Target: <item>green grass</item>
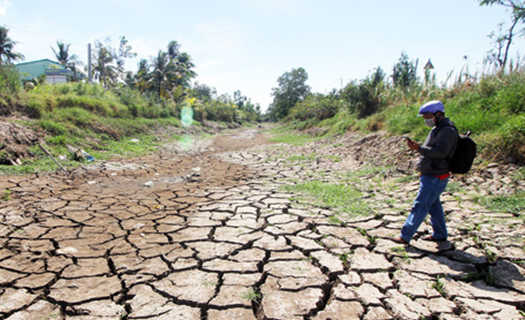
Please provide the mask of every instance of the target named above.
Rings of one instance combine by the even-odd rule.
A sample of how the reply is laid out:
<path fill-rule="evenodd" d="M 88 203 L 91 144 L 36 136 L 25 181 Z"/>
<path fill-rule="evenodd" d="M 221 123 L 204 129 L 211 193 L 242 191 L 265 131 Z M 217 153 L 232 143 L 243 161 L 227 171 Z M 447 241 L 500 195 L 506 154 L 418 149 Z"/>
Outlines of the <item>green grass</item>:
<path fill-rule="evenodd" d="M 305 134 L 301 134 L 297 132 L 283 126 L 278 127 L 270 130 L 271 137 L 270 137 L 269 141 L 277 143 L 283 143 L 298 146 L 303 145 L 310 142 L 314 142 L 323 138 L 321 137 L 313 137 Z"/>
<path fill-rule="evenodd" d="M 250 291 L 243 293 L 243 299 L 247 300 L 251 302 L 260 302 L 262 298 L 262 294 L 254 289 L 250 290 Z"/>
<path fill-rule="evenodd" d="M 342 160 L 340 156 L 328 155 L 323 157 L 326 157 L 324 158 L 330 159 L 334 162 L 341 162 Z"/>
<path fill-rule="evenodd" d="M 199 119 L 194 115 L 191 132 L 202 131 L 200 120 L 244 123 L 257 120 L 258 116 L 254 110 L 240 110 L 228 103 L 214 100 L 208 104 L 199 102 L 192 98 L 177 102 L 172 99 L 164 99 L 123 87 L 107 89 L 98 84 L 69 83 L 57 85 L 39 85 L 27 92 L 23 90 L 4 92 L 0 98 L 0 106 L 6 106 L 8 112 L 15 112 L 19 116 L 7 119 L 21 125 L 43 136 L 47 149 L 56 157 L 60 155 L 68 155 L 67 144 L 82 149 L 93 155 L 97 159 L 108 159 L 115 155 L 120 156 L 139 156 L 157 149 L 163 138 L 178 139 L 174 135 L 182 126 L 180 118 L 182 108 L 192 104 L 194 111 L 198 109 L 204 118 Z M 33 148 L 35 157 L 28 159 L 19 167 L 0 167 L 0 174 L 19 174 L 55 170 L 57 166 L 37 149 Z M 66 167 L 75 167 L 77 163 L 61 160 Z M 130 143 L 130 139 L 138 139 L 139 143 Z M 10 156 L 4 152 L 0 156 L 6 158 Z M 0 69 L 0 81 L 3 74 Z"/>
<path fill-rule="evenodd" d="M 446 190 L 447 192 L 455 194 L 460 192 L 463 190 L 461 184 L 457 182 L 449 182 L 447 185 Z"/>
<path fill-rule="evenodd" d="M 314 204 L 318 206 L 331 208 L 339 213 L 347 214 L 352 216 L 361 215 L 368 215 L 372 214 L 370 207 L 360 198 L 362 196 L 361 192 L 351 185 L 331 183 L 327 183 L 318 181 L 311 181 L 309 182 L 304 182 L 293 185 L 287 185 L 282 187 L 285 191 L 300 194 L 298 200 Z M 336 221 L 341 218 L 335 217 Z"/>
<path fill-rule="evenodd" d="M 67 149 L 66 144 L 81 148 L 95 157 L 95 162 L 108 160 L 117 156 L 127 158 L 142 156 L 152 152 L 157 151 L 162 142 L 158 136 L 141 134 L 134 137 L 138 142 L 131 141 L 132 138 L 124 138 L 118 141 L 102 138 L 100 144 L 94 146 L 80 138 L 60 136 L 47 138 L 45 147 L 59 163 L 69 171 L 88 162 L 84 161 L 75 161 L 73 156 Z M 37 147 L 33 147 L 29 150 L 35 155 L 32 158 L 23 160 L 21 166 L 0 166 L 0 174 L 9 175 L 26 174 L 40 172 L 50 172 L 61 171 L 56 163 Z M 66 160 L 60 160 L 60 156 L 66 156 Z M 175 140 L 179 138 L 172 135 L 171 139 Z"/>
<path fill-rule="evenodd" d="M 512 175 L 512 179 L 514 182 L 523 181 L 525 180 L 525 167 L 523 167 L 518 170 Z"/>
<path fill-rule="evenodd" d="M 289 134 L 279 134 L 278 136 L 274 136 L 269 139 L 271 142 L 280 143 L 284 143 L 292 145 L 297 145 L 295 146 L 303 145 L 310 142 L 318 141 L 321 137 L 312 137 L 307 135 L 303 135 L 291 133 L 287 133 Z"/>
<path fill-rule="evenodd" d="M 471 137 L 477 142 L 479 157 L 495 158 L 500 159 L 511 158 L 517 164 L 525 164 L 525 154 L 522 147 L 525 143 L 525 104 L 524 100 L 525 80 L 525 72 L 516 72 L 511 74 L 499 75 L 487 75 L 481 78 L 480 83 L 475 83 L 470 87 L 450 95 L 450 91 L 444 90 L 436 98 L 444 102 L 446 114 L 455 124 L 460 133 L 472 131 Z M 418 110 L 422 103 L 420 100 L 401 105 L 391 105 L 382 112 L 385 116 L 385 128 L 391 135 L 408 135 L 417 141 L 423 142 L 428 132 L 421 118 L 417 116 Z"/>
<path fill-rule="evenodd" d="M 296 156 L 296 155 L 288 157 L 287 160 L 287 161 L 292 162 L 311 161 L 314 161 L 316 157 L 314 156 L 316 155 L 312 154 L 310 155 L 304 155 Z"/>
<path fill-rule="evenodd" d="M 390 175 L 393 169 L 391 167 L 379 166 L 373 166 L 369 165 L 358 169 L 360 170 L 344 172 L 341 176 L 342 180 L 347 183 L 357 184 L 361 184 L 365 181 L 370 181 L 376 185 L 381 185 L 386 178 Z"/>
<path fill-rule="evenodd" d="M 397 178 L 394 182 L 398 184 L 402 184 L 414 182 L 419 180 L 417 179 L 419 179 L 417 175 L 408 175 L 400 178 Z"/>
<path fill-rule="evenodd" d="M 67 149 L 67 145 L 82 149 L 95 157 L 96 161 L 107 160 L 117 156 L 126 158 L 140 156 L 156 151 L 165 140 L 176 140 L 180 139 L 173 130 L 181 127 L 180 119 L 174 118 L 145 119 L 141 118 L 115 118 L 98 116 L 85 109 L 76 107 L 58 109 L 53 112 L 42 113 L 39 119 L 19 120 L 15 122 L 45 135 L 44 144 L 46 148 L 66 169 L 72 169 L 84 163 L 75 161 Z M 50 172 L 60 170 L 56 163 L 41 151 L 36 145 L 28 149 L 34 154 L 31 158 L 23 160 L 22 166 L 0 166 L 0 174 L 23 174 L 39 172 Z M 66 160 L 59 160 L 60 156 L 67 156 Z M 195 123 L 194 128 L 199 129 L 200 125 Z"/>
<path fill-rule="evenodd" d="M 501 196 L 477 197 L 476 202 L 484 206 L 491 211 L 498 212 L 515 214 L 516 215 L 521 213 L 525 211 L 525 192 L 521 192 L 513 195 Z"/>

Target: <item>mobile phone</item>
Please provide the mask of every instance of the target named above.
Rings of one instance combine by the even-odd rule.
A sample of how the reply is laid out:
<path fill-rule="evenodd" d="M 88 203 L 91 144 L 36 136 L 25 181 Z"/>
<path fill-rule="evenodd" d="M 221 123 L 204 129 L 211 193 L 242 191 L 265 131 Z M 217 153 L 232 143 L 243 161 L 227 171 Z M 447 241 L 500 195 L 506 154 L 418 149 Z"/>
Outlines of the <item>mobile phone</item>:
<path fill-rule="evenodd" d="M 403 135 L 402 138 L 404 138 L 409 141 L 413 141 L 407 136 Z"/>

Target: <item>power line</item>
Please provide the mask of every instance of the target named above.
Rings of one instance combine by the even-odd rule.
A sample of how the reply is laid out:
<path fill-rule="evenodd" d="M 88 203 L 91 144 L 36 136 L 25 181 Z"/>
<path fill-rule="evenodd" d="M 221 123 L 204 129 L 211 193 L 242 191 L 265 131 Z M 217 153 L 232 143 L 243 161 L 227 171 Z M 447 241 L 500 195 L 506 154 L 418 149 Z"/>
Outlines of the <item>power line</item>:
<path fill-rule="evenodd" d="M 28 30 L 14 26 L 4 25 L 9 29 L 16 29 L 16 30 L 32 34 L 43 37 L 50 38 L 56 41 L 63 41 L 68 42 L 71 44 L 77 45 L 80 46 L 87 47 L 87 45 L 69 41 L 62 39 L 59 38 L 59 37 L 47 34 L 36 32 Z"/>

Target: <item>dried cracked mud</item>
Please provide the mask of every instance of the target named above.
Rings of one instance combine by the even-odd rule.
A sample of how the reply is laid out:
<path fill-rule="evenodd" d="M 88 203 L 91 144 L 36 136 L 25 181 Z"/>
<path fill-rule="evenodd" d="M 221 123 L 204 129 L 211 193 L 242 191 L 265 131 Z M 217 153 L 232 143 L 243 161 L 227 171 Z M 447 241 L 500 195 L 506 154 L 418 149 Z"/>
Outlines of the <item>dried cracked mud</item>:
<path fill-rule="evenodd" d="M 525 231 L 523 215 L 490 212 L 472 202 L 473 197 L 525 191 L 525 183 L 509 179 L 516 167 L 491 164 L 477 169 L 469 176 L 452 178 L 452 190 L 442 197 L 451 235 L 450 242 L 437 243 L 421 240 L 421 236 L 431 229 L 425 224 L 410 245 L 402 246 L 389 240 L 400 229 L 417 191 L 417 179 L 412 179 L 415 156 L 397 139 L 375 134 L 364 137 L 352 134 L 297 146 L 267 143 L 261 129 L 246 129 L 208 140 L 196 140 L 189 146 L 169 145 L 160 152 L 142 158 L 96 163 L 77 169 L 68 177 L 60 173 L 0 178 L 0 190 L 11 190 L 10 198 L 0 204 L 0 319 L 205 319 L 209 320 L 262 319 L 522 319 L 525 308 Z M 372 208 L 368 215 L 355 216 L 296 200 L 283 186 L 309 180 L 335 181 L 340 174 L 361 171 L 356 182 L 363 194 L 361 200 Z M 381 173 L 362 169 L 371 167 L 391 168 Z"/>

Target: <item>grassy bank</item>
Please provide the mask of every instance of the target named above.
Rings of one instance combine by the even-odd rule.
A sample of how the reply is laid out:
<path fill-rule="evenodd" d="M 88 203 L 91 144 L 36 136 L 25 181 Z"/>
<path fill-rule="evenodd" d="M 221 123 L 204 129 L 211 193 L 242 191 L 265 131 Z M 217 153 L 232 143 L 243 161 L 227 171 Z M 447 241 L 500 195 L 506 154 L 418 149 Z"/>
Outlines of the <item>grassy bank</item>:
<path fill-rule="evenodd" d="M 409 135 L 414 139 L 422 142 L 428 133 L 428 129 L 417 115 L 419 107 L 425 102 L 431 100 L 441 100 L 445 104 L 446 116 L 451 118 L 461 133 L 471 130 L 473 139 L 478 143 L 480 157 L 487 160 L 508 162 L 521 165 L 525 165 L 525 72 L 516 72 L 506 75 L 489 75 L 464 83 L 459 82 L 452 87 L 440 87 L 433 85 L 430 89 L 418 84 L 403 92 L 398 89 L 386 86 L 375 98 L 374 112 L 364 117 L 351 106 L 362 104 L 365 109 L 367 101 L 361 101 L 354 96 L 350 101 L 342 94 L 325 98 L 331 101 L 337 101 L 337 112 L 333 117 L 319 119 L 313 116 L 306 120 L 296 115 L 303 114 L 304 103 L 295 106 L 285 121 L 292 128 L 301 130 L 314 128 L 317 134 L 335 134 L 350 131 L 361 131 L 368 132 L 384 130 L 393 135 Z"/>
<path fill-rule="evenodd" d="M 104 160 L 114 156 L 137 156 L 155 150 L 164 139 L 176 140 L 186 132 L 198 133 L 209 130 L 205 125 L 212 122 L 214 128 L 229 128 L 252 122 L 257 117 L 253 112 L 241 109 L 229 102 L 213 101 L 203 102 L 191 96 L 191 92 L 187 92 L 187 96 L 179 101 L 157 97 L 124 87 L 105 89 L 97 84 L 69 83 L 58 85 L 39 85 L 28 91 L 20 89 L 3 87 L 0 91 L 0 114 L 5 122 L 13 122 L 24 127 L 26 131 L 36 135 L 39 139 L 54 156 L 67 156 L 66 160 L 61 160 L 66 167 L 74 167 L 80 164 L 68 151 L 67 146 L 81 148 L 99 160 Z M 0 166 L 0 172 L 11 174 L 42 171 L 57 170 L 57 165 L 42 152 L 37 144 L 10 146 L 4 141 L 0 143 L 0 160 L 23 158 L 21 166 Z M 18 152 L 21 147 L 25 149 L 22 158 Z M 181 113 L 186 117 L 181 120 Z"/>

